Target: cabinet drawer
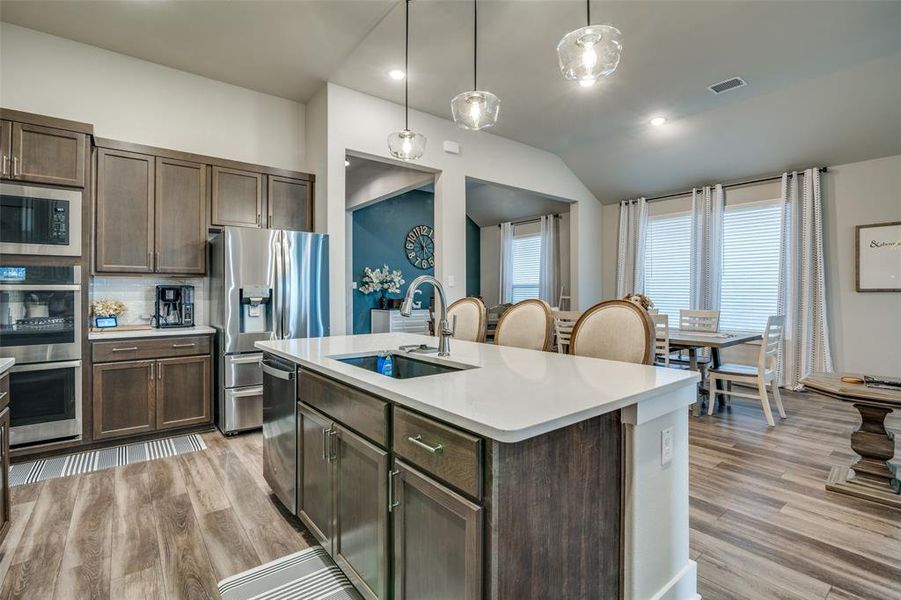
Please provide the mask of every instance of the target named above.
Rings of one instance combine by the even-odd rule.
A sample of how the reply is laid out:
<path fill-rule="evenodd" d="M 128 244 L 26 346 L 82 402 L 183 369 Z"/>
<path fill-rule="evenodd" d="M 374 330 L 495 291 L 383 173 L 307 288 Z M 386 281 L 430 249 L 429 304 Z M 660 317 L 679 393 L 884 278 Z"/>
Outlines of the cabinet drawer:
<path fill-rule="evenodd" d="M 481 497 L 482 468 L 482 439 L 396 406 L 394 412 L 393 447 L 395 454 L 403 458 L 476 498 Z"/>
<path fill-rule="evenodd" d="M 185 336 L 181 337 L 140 339 L 92 342 L 92 357 L 94 363 L 142 359 L 175 357 L 204 354 L 210 354 L 210 336 Z"/>
<path fill-rule="evenodd" d="M 9 405 L 10 398 L 9 393 L 9 374 L 7 373 L 0 377 L 0 412 Z"/>
<path fill-rule="evenodd" d="M 386 448 L 388 441 L 388 403 L 356 389 L 307 370 L 302 369 L 299 377 L 298 396 L 300 400 Z"/>

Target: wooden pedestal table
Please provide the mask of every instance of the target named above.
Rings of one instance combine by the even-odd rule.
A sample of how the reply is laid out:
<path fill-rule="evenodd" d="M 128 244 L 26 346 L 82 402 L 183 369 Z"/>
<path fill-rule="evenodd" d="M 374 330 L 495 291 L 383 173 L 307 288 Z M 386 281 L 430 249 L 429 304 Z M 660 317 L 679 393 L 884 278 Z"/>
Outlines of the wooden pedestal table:
<path fill-rule="evenodd" d="M 800 381 L 807 388 L 852 404 L 861 415 L 861 425 L 851 436 L 851 447 L 861 457 L 849 467 L 833 467 L 826 485 L 827 490 L 844 493 L 899 508 L 901 508 L 901 484 L 891 463 L 895 450 L 894 435 L 885 429 L 885 417 L 897 408 L 901 408 L 901 390 L 896 390 L 868 387 L 862 383 L 845 383 L 839 374 L 816 373 Z"/>

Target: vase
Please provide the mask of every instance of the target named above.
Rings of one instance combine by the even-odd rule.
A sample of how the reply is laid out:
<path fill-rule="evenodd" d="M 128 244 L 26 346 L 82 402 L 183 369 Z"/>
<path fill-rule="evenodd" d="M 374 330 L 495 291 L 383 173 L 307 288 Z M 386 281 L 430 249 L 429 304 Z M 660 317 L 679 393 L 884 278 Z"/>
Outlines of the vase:
<path fill-rule="evenodd" d="M 388 307 L 388 299 L 386 295 L 382 294 L 379 298 L 378 303 L 378 307 L 382 310 L 386 310 Z"/>

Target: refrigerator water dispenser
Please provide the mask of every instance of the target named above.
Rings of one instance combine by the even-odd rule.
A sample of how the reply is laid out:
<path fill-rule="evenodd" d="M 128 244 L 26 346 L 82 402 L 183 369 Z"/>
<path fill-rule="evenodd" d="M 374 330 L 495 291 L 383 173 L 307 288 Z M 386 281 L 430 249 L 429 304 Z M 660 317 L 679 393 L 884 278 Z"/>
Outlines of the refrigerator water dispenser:
<path fill-rule="evenodd" d="M 272 315 L 271 289 L 265 286 L 245 286 L 240 289 L 240 302 L 241 306 L 240 319 L 240 333 L 250 333 L 271 331 L 273 322 Z"/>

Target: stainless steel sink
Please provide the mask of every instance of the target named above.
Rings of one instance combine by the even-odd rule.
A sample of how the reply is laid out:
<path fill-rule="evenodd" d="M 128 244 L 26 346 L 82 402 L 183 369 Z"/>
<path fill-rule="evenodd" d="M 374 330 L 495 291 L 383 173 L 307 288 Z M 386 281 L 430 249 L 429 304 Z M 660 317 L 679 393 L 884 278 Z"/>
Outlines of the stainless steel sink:
<path fill-rule="evenodd" d="M 391 377 L 397 379 L 407 379 L 456 372 L 473 368 L 472 366 L 459 364 L 452 365 L 435 363 L 416 359 L 407 355 L 391 352 L 393 365 Z M 378 372 L 378 353 L 359 356 L 341 357 L 330 357 L 340 362 L 373 372 Z"/>

